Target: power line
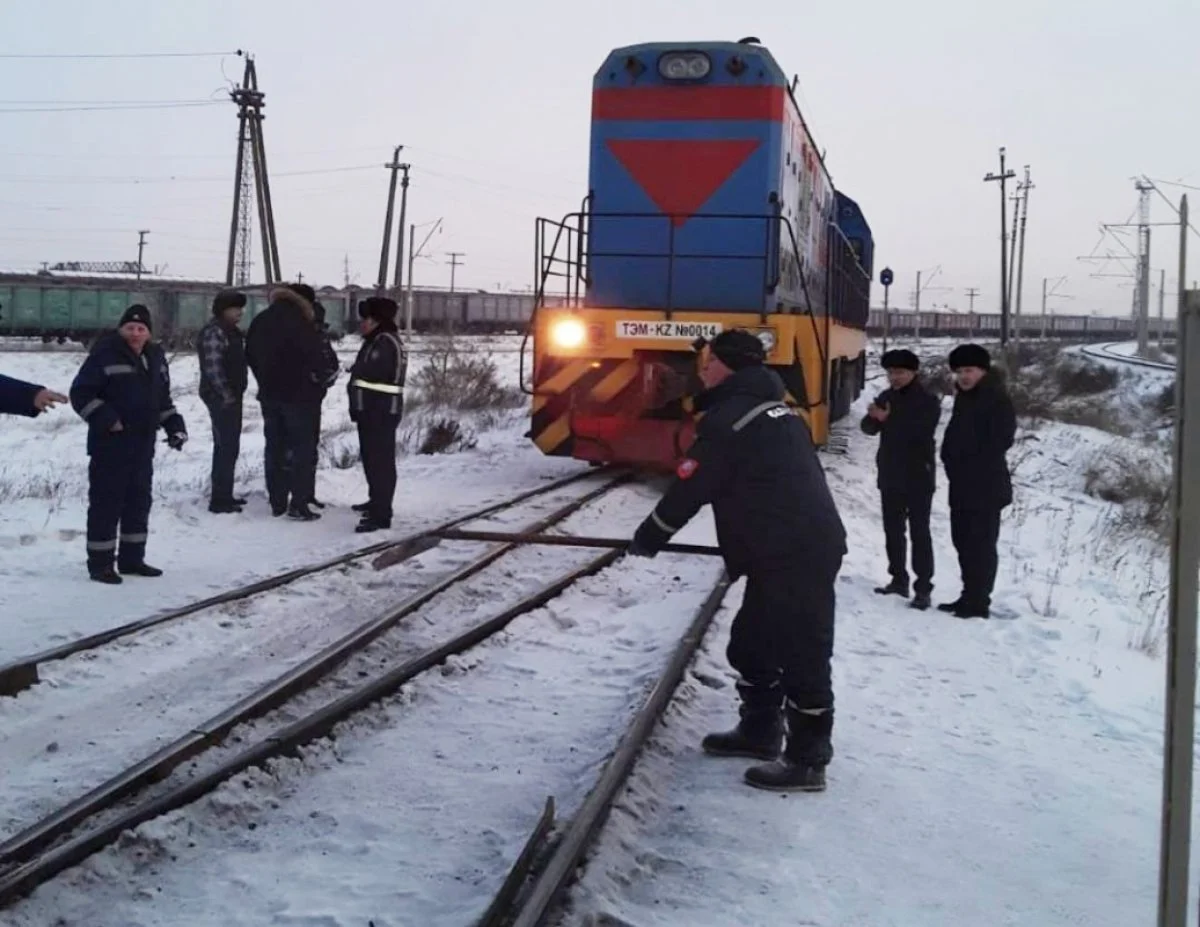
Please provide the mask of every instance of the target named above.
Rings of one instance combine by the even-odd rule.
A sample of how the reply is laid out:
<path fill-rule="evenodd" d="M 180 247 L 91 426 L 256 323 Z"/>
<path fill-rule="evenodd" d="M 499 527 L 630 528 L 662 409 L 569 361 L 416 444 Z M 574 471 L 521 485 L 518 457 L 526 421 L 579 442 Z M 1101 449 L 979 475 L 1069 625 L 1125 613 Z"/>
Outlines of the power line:
<path fill-rule="evenodd" d="M 146 53 L 0 53 L 0 59 L 47 60 L 92 59 L 136 59 L 226 57 L 233 55 L 241 56 L 245 53 L 239 49 L 235 51 L 215 52 L 168 52 Z"/>
<path fill-rule="evenodd" d="M 200 100 L 196 101 L 183 101 L 156 103 L 142 103 L 40 107 L 12 107 L 0 108 L 0 113 L 10 114 L 33 113 L 103 112 L 118 111 L 187 108 L 220 105 L 223 101 L 218 100 Z"/>
<path fill-rule="evenodd" d="M 35 175 L 15 176 L 9 175 L 2 179 L 9 182 L 34 183 L 118 184 L 166 183 L 189 182 L 214 182 L 225 183 L 229 180 L 228 176 L 178 175 L 180 176 L 137 177 L 58 175 Z M 303 176 L 362 171 L 375 169 L 376 165 L 353 165 L 339 167 L 278 172 L 272 172 L 272 177 Z"/>

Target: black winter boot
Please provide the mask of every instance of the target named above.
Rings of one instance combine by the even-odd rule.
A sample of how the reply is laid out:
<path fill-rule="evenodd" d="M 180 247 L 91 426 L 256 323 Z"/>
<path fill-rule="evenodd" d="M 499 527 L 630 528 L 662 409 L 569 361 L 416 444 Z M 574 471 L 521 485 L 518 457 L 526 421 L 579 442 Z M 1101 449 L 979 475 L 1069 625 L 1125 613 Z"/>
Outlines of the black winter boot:
<path fill-rule="evenodd" d="M 774 791 L 823 791 L 826 787 L 825 768 L 833 757 L 831 738 L 833 722 L 833 709 L 817 714 L 810 714 L 797 709 L 789 702 L 786 709 L 789 731 L 787 744 L 782 757 L 778 760 L 763 766 L 750 767 L 744 774 L 745 783 L 757 788 Z"/>
<path fill-rule="evenodd" d="M 909 584 L 904 581 L 896 579 L 892 579 L 886 586 L 876 587 L 874 591 L 878 594 L 885 595 L 896 595 L 907 598 L 909 594 Z"/>
<path fill-rule="evenodd" d="M 297 504 L 293 503 L 287 510 L 287 517 L 293 520 L 304 521 L 313 521 L 321 518 L 320 514 L 312 511 L 306 503 Z"/>
<path fill-rule="evenodd" d="M 360 513 L 367 513 L 371 508 L 371 501 L 352 505 L 350 510 Z"/>
<path fill-rule="evenodd" d="M 155 577 L 159 577 L 163 575 L 163 571 L 160 569 L 147 564 L 143 561 L 138 563 L 118 565 L 119 572 L 124 575 L 131 575 L 151 578 Z"/>
<path fill-rule="evenodd" d="M 947 613 L 954 613 L 964 606 L 964 598 L 961 596 L 953 602 L 942 603 L 937 606 L 937 610 Z"/>
<path fill-rule="evenodd" d="M 916 593 L 910 602 L 908 607 L 918 610 L 927 610 L 931 604 L 931 598 L 929 593 Z"/>
<path fill-rule="evenodd" d="M 770 760 L 779 756 L 783 741 L 782 692 L 778 686 L 754 686 L 744 683 L 738 683 L 737 688 L 742 699 L 739 724 L 732 730 L 707 735 L 702 742 L 702 749 L 709 755 Z"/>

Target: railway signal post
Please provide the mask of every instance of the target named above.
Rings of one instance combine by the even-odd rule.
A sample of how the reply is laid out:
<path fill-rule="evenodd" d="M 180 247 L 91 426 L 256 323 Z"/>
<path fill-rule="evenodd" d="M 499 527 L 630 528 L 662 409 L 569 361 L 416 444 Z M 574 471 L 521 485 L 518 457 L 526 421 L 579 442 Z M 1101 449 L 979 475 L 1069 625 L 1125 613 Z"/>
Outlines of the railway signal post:
<path fill-rule="evenodd" d="M 884 311 L 883 328 L 883 351 L 887 352 L 888 339 L 890 331 L 889 298 L 889 290 L 894 278 L 893 272 L 889 267 L 885 267 L 881 272 L 880 277 L 880 281 L 884 288 L 884 302 L 883 307 Z"/>
<path fill-rule="evenodd" d="M 1200 371 L 1200 290 L 1187 291 L 1180 285 L 1176 364 L 1176 400 L 1171 552 L 1162 819 L 1160 851 L 1158 927 L 1184 927 L 1187 921 L 1197 646 L 1197 612 L 1200 602 L 1197 578 L 1200 567 L 1200 476 Z M 1180 281 L 1186 280 L 1187 197 L 1181 203 Z"/>

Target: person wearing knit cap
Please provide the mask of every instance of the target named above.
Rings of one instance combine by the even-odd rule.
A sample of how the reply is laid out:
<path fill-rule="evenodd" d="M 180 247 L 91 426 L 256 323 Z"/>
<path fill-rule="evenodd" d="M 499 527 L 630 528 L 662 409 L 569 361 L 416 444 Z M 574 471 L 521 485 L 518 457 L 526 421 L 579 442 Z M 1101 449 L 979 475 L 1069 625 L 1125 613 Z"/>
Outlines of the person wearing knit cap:
<path fill-rule="evenodd" d="M 210 492 L 209 511 L 215 513 L 240 513 L 247 499 L 234 496 L 234 475 L 239 452 L 243 418 L 243 397 L 248 384 L 248 375 L 243 334 L 238 326 L 248 299 L 243 292 L 227 289 L 219 292 L 212 303 L 212 318 L 200 332 L 198 344 L 198 359 L 200 370 L 199 395 L 209 411 L 212 426 L 213 448 L 210 472 Z"/>
<path fill-rule="evenodd" d="M 846 533 L 820 465 L 807 425 L 785 402 L 784 381 L 765 364 L 767 352 L 756 334 L 734 329 L 700 344 L 699 378 L 705 388 L 693 401 L 703 417 L 666 493 L 637 530 L 626 554 L 652 557 L 707 504 L 712 504 L 718 542 L 730 578 L 748 577 L 742 605 L 733 623 L 726 657 L 739 675 L 740 721 L 735 729 L 705 736 L 701 748 L 713 755 L 750 757 L 770 762 L 747 769 L 743 778 L 750 786 L 777 791 L 819 791 L 825 788 L 825 769 L 831 758 L 834 701 L 830 669 L 834 634 L 836 578 L 846 551 Z M 784 747 L 784 717 L 789 731 Z"/>
<path fill-rule="evenodd" d="M 990 616 L 991 599 L 998 568 L 997 548 L 1002 510 L 1012 503 L 1012 486 L 1006 456 L 1015 439 L 1016 417 L 1011 398 L 991 370 L 991 358 L 986 349 L 976 344 L 963 344 L 950 351 L 949 364 L 956 378 L 956 393 L 952 414 L 942 439 L 941 457 L 948 481 L 952 541 L 958 554 L 963 590 L 958 600 L 938 605 L 939 609 L 964 619 Z"/>
<path fill-rule="evenodd" d="M 318 451 L 318 416 L 324 392 L 321 376 L 326 362 L 323 339 L 315 324 L 315 292 L 306 284 L 293 283 L 275 287 L 270 294 L 271 304 L 253 318 L 246 335 L 246 358 L 258 384 L 257 397 L 263 414 L 265 483 L 273 516 L 308 522 L 321 517 L 309 507 L 314 496 Z"/>
<path fill-rule="evenodd" d="M 865 434 L 881 436 L 876 461 L 890 583 L 875 589 L 877 594 L 907 596 L 909 592 L 906 545 L 906 527 L 912 538 L 912 564 L 915 577 L 911 607 L 924 611 L 930 607 L 934 564 L 930 519 L 935 483 L 935 431 L 942 410 L 939 399 L 927 391 L 919 376 L 919 358 L 907 349 L 894 349 L 884 353 L 881 361 L 890 385 L 871 402 L 859 426 Z"/>
<path fill-rule="evenodd" d="M 122 316 L 118 330 L 98 339 L 73 381 L 69 394 L 72 406 L 88 425 L 89 485 L 86 550 L 89 578 L 104 584 L 121 584 L 122 574 L 157 578 L 163 571 L 145 562 L 157 429 L 165 430 L 169 447 L 180 451 L 187 439 L 185 423 L 172 403 L 168 361 L 162 348 L 151 341 L 152 316 L 146 305 L 131 305 Z"/>
<path fill-rule="evenodd" d="M 363 342 L 350 372 L 351 378 L 348 386 L 350 418 L 357 425 L 361 460 L 368 487 L 368 501 L 352 507 L 363 515 L 355 532 L 364 533 L 390 528 L 393 515 L 393 502 L 396 485 L 396 432 L 403 413 L 403 395 L 407 370 L 407 356 L 395 323 L 398 307 L 394 300 L 382 297 L 369 297 L 358 304 Z"/>

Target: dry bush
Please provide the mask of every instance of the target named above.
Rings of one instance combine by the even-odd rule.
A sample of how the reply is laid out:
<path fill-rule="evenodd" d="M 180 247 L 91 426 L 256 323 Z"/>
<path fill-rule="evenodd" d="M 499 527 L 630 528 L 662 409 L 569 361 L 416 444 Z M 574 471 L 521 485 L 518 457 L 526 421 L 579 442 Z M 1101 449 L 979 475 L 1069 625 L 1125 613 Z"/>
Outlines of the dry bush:
<path fill-rule="evenodd" d="M 478 442 L 478 436 L 470 429 L 464 429 L 457 421 L 450 419 L 439 419 L 427 424 L 421 441 L 416 452 L 425 455 L 455 452 L 474 449 Z"/>
<path fill-rule="evenodd" d="M 1176 395 L 1176 385 L 1173 381 L 1171 384 L 1165 387 L 1150 400 L 1151 407 L 1156 414 L 1165 416 L 1175 413 Z"/>
<path fill-rule="evenodd" d="M 1061 396 L 1091 396 L 1116 388 L 1121 378 L 1119 370 L 1113 367 L 1098 364 L 1062 359 L 1054 366 L 1054 380 Z"/>
<path fill-rule="evenodd" d="M 504 386 L 499 379 L 498 370 L 490 355 L 472 355 L 459 351 L 452 340 L 446 338 L 436 346 L 426 365 L 415 374 L 412 383 L 418 394 L 418 402 L 440 408 L 450 408 L 466 411 L 493 409 L 513 409 L 523 404 L 523 397 L 518 389 Z"/>
<path fill-rule="evenodd" d="M 1170 508 L 1172 489 L 1172 474 L 1165 457 L 1155 453 L 1139 453 L 1135 447 L 1125 443 L 1114 442 L 1095 454 L 1084 470 L 1084 493 L 1121 506 L 1121 514 L 1117 525 L 1135 533 L 1147 533 L 1164 540 L 1170 528 Z"/>
<path fill-rule="evenodd" d="M 928 358 L 922 358 L 921 376 L 927 390 L 936 396 L 942 397 L 953 394 L 954 388 L 953 375 L 944 356 L 932 359 Z"/>

